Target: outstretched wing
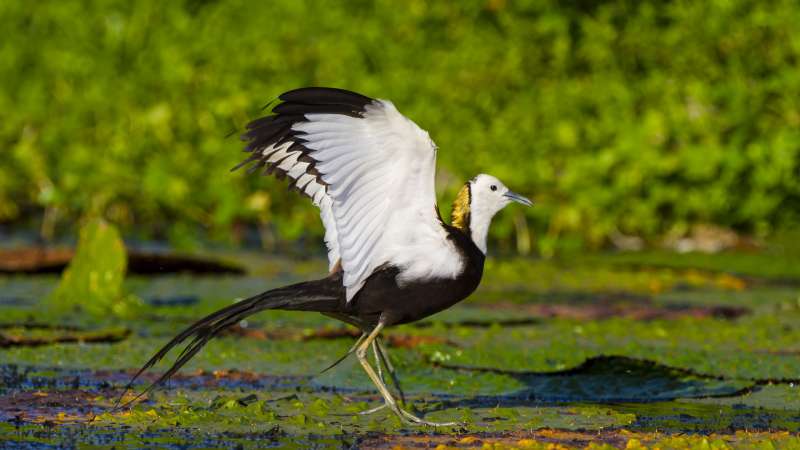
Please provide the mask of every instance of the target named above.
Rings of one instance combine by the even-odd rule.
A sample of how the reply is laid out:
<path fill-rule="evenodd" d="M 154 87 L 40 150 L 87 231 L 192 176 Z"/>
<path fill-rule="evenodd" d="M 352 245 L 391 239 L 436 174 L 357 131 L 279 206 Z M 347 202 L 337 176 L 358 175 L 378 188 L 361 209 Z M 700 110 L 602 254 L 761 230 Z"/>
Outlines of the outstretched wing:
<path fill-rule="evenodd" d="M 288 178 L 291 188 L 310 198 L 319 209 L 325 232 L 325 241 L 328 251 L 329 269 L 333 271 L 340 258 L 337 229 L 333 214 L 333 199 L 328 193 L 328 186 L 315 166 L 318 162 L 309 155 L 309 149 L 305 147 L 297 137 L 300 133 L 292 129 L 293 125 L 306 121 L 305 113 L 323 111 L 331 113 L 360 117 L 365 107 L 373 99 L 349 91 L 327 88 L 304 88 L 282 94 L 278 99 L 283 102 L 273 108 L 271 115 L 254 120 L 247 125 L 247 130 L 241 138 L 249 143 L 244 149 L 252 155 L 231 170 L 235 170 L 250 163 L 256 161 L 247 171 L 251 173 L 263 168 L 263 175 L 275 174 L 278 178 Z"/>
<path fill-rule="evenodd" d="M 435 252 L 431 245 L 449 246 L 435 210 L 436 203 L 434 182 L 436 149 L 428 134 L 399 112 L 390 101 L 372 99 L 349 91 L 327 88 L 304 88 L 285 93 L 278 98 L 283 102 L 272 109 L 273 115 L 252 121 L 243 137 L 249 144 L 246 149 L 254 154 L 240 165 L 257 160 L 251 171 L 263 167 L 265 172 L 288 177 L 296 188 L 320 207 L 331 268 L 340 260 L 348 300 L 353 297 L 376 268 L 387 262 L 408 267 L 409 250 Z M 414 267 L 415 271 L 426 272 L 427 268 Z"/>

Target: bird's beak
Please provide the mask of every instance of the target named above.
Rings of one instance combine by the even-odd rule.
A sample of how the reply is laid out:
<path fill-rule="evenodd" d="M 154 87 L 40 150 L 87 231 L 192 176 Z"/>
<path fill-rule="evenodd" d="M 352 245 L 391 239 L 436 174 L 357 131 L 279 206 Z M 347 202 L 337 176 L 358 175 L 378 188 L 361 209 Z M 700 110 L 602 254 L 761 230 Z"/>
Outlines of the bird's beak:
<path fill-rule="evenodd" d="M 507 191 L 503 196 L 510 200 L 530 207 L 534 204 L 532 201 L 525 197 L 512 191 Z"/>

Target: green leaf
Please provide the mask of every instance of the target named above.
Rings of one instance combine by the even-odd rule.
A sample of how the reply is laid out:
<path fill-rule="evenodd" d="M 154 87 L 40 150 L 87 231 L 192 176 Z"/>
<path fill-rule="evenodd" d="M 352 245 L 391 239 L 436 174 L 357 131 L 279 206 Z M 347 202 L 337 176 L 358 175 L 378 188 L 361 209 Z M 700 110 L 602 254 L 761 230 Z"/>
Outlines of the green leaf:
<path fill-rule="evenodd" d="M 141 304 L 138 298 L 123 291 L 123 284 L 127 263 L 126 250 L 118 232 L 114 226 L 100 219 L 95 219 L 88 222 L 81 230 L 75 254 L 64 272 L 58 285 L 48 299 L 51 306 L 62 311 L 79 311 L 98 316 L 111 314 L 120 317 L 133 315 Z"/>

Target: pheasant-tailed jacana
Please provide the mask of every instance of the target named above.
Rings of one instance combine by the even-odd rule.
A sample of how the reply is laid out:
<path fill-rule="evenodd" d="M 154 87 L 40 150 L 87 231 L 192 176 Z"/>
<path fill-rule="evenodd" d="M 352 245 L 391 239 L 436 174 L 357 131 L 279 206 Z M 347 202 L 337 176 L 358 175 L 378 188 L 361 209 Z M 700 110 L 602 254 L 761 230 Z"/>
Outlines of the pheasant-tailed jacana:
<path fill-rule="evenodd" d="M 249 316 L 263 310 L 275 309 L 319 312 L 360 328 L 362 334 L 348 354 L 354 351 L 361 365 L 382 395 L 386 406 L 405 422 L 432 425 L 450 425 L 426 421 L 404 410 L 384 383 L 381 365 L 389 372 L 402 397 L 394 371 L 378 336 L 385 327 L 417 321 L 450 307 L 472 294 L 482 278 L 488 229 L 493 216 L 512 201 L 531 206 L 531 201 L 513 192 L 492 175 L 480 174 L 465 184 L 455 199 L 450 225 L 443 221 L 438 211 L 434 184 L 437 148 L 427 133 L 398 111 L 392 103 L 340 89 L 309 87 L 283 93 L 271 115 L 252 121 L 243 135 L 250 157 L 233 169 L 252 163 L 251 169 L 289 179 L 291 186 L 310 199 L 320 210 L 327 244 L 330 273 L 327 277 L 264 292 L 208 315 L 180 333 L 151 358 L 131 381 L 166 355 L 175 346 L 192 339 L 172 366 L 146 392 L 170 377 L 216 335 Z M 377 372 L 367 358 L 370 347 L 374 353 Z"/>

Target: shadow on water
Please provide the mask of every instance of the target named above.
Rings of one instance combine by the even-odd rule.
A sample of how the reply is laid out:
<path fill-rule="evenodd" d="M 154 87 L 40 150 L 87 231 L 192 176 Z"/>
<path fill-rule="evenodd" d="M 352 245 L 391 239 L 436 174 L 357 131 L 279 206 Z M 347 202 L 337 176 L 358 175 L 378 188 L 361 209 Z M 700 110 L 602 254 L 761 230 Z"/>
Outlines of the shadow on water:
<path fill-rule="evenodd" d="M 701 398 L 740 395 L 753 387 L 753 382 L 728 379 L 700 374 L 684 369 L 671 367 L 650 361 L 618 356 L 602 356 L 588 359 L 576 368 L 554 372 L 517 372 L 491 368 L 473 368 L 443 365 L 442 367 L 454 370 L 498 373 L 512 377 L 524 384 L 526 388 L 502 397 L 523 404 L 535 403 L 588 402 L 606 403 L 611 402 L 651 402 L 666 401 L 682 398 Z M 482 402 L 481 397 L 461 401 L 466 407 L 473 401 Z"/>
<path fill-rule="evenodd" d="M 540 407 L 601 405 L 623 414 L 632 414 L 636 419 L 625 428 L 637 431 L 696 432 L 732 432 L 738 430 L 772 431 L 777 430 L 797 431 L 800 427 L 800 415 L 796 411 L 737 403 L 715 403 L 714 399 L 737 398 L 762 391 L 762 380 L 737 380 L 697 373 L 684 369 L 671 367 L 651 361 L 617 356 L 602 356 L 589 359 L 575 368 L 551 373 L 506 371 L 490 368 L 442 367 L 453 370 L 501 373 L 516 379 L 526 386 L 522 389 L 506 395 L 486 396 L 445 400 L 426 412 L 430 412 L 454 408 L 521 407 Z"/>

